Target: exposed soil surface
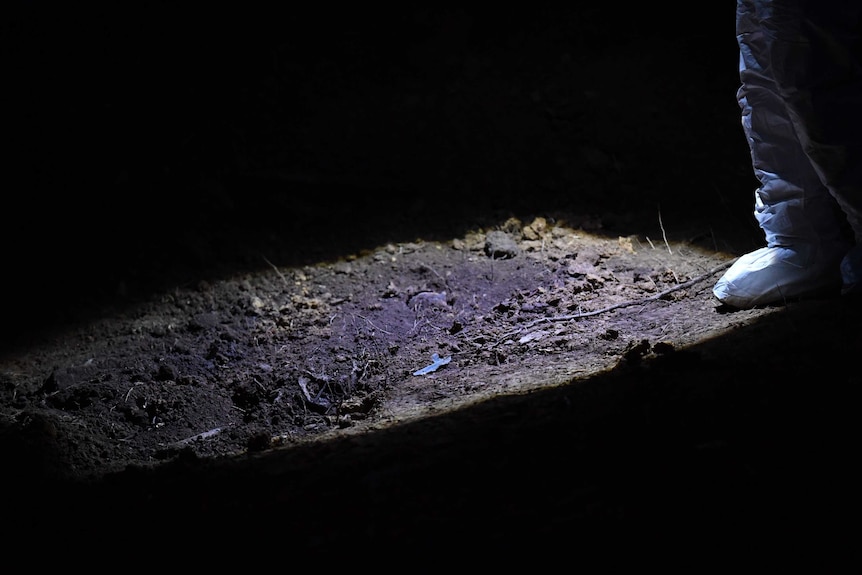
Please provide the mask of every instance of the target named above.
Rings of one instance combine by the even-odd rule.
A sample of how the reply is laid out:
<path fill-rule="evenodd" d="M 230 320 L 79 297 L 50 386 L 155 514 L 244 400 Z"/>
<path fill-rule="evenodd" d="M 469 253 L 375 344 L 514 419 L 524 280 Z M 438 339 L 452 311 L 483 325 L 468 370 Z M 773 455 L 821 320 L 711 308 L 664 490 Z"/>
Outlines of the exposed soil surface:
<path fill-rule="evenodd" d="M 397 422 L 509 393 L 520 393 L 604 371 L 625 358 L 636 361 L 655 353 L 668 353 L 765 312 L 719 315 L 711 298 L 711 280 L 725 259 L 681 244 L 650 246 L 634 238 L 602 239 L 580 229 L 536 219 L 525 226 L 513 219 L 499 228 L 448 241 L 391 243 L 367 254 L 298 268 L 274 268 L 172 289 L 147 301 L 78 326 L 4 364 L 4 390 L 13 408 L 7 416 L 29 427 L 54 429 L 61 463 L 78 475 L 120 470 L 130 464 L 151 466 L 188 452 L 204 457 L 256 452 L 340 430 Z"/>
<path fill-rule="evenodd" d="M 31 181 L 3 235 L 13 253 L 4 269 L 8 318 L 0 367 L 0 436 L 7 482 L 5 524 L 21 535 L 57 527 L 93 537 L 273 536 L 301 554 L 410 550 L 564 549 L 612 527 L 652 543 L 692 538 L 725 555 L 775 540 L 833 552 L 844 550 L 840 526 L 857 510 L 855 456 L 860 304 L 832 293 L 748 312 L 721 308 L 711 286 L 734 257 L 761 244 L 749 205 L 754 184 L 738 123 L 732 8 L 697 30 L 668 33 L 657 19 L 633 13 L 609 29 L 607 10 L 581 8 L 522 14 L 419 10 L 401 16 L 353 13 L 334 23 L 309 9 L 279 29 L 270 20 L 215 18 L 211 26 L 189 19 L 84 18 L 72 35 L 63 18 L 38 20 L 28 13 L 10 23 L 12 53 L 28 54 L 21 72 L 21 167 Z M 68 92 L 59 102 L 45 95 L 49 88 Z M 810 545 L 825 534 L 831 546 Z"/>

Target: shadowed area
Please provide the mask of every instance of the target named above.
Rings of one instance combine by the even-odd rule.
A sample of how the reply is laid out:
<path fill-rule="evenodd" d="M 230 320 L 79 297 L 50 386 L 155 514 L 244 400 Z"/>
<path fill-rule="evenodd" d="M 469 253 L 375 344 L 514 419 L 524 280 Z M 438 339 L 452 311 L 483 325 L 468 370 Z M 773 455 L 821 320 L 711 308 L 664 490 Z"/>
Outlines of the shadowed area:
<path fill-rule="evenodd" d="M 753 182 L 735 103 L 736 61 L 731 15 L 716 8 L 696 26 L 666 29 L 663 12 L 640 7 L 622 16 L 594 6 L 531 10 L 419 9 L 397 12 L 353 8 L 334 16 L 323 9 L 303 8 L 282 19 L 255 12 L 142 11 L 137 13 L 59 9 L 42 15 L 35 7 L 16 6 L 21 13 L 7 21 L 6 54 L 16 89 L 11 94 L 15 210 L 8 212 L 2 238 L 7 249 L 8 334 L 75 318 L 92 308 L 265 265 L 296 265 L 344 256 L 391 241 L 452 237 L 476 226 L 496 224 L 511 216 L 568 214 L 597 216 L 610 235 L 701 236 L 714 248 L 741 254 L 762 240 L 750 216 Z"/>

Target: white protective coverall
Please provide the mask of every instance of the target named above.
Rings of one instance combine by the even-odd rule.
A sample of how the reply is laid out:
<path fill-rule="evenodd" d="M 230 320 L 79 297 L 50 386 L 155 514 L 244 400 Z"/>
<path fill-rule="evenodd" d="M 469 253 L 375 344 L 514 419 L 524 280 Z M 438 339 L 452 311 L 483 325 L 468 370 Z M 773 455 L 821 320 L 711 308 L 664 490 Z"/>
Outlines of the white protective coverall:
<path fill-rule="evenodd" d="M 755 191 L 755 218 L 765 234 L 766 247 L 741 256 L 716 283 L 713 293 L 722 302 L 742 309 L 776 302 L 825 289 L 862 290 L 862 79 L 862 0 L 738 0 L 736 18 L 740 81 L 737 97 L 742 114 L 742 127 L 750 147 L 753 170 L 761 186 Z"/>

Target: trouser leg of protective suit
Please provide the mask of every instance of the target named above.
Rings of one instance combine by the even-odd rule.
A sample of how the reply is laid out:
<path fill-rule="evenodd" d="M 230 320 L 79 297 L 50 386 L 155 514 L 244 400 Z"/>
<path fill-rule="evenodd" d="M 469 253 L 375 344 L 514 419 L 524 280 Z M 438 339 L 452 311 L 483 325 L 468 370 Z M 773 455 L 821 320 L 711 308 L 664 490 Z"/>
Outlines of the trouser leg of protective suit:
<path fill-rule="evenodd" d="M 810 74 L 808 94 L 800 90 L 800 96 L 791 100 L 792 109 L 802 120 L 800 138 L 822 181 L 841 207 L 853 231 L 856 246 L 842 259 L 841 270 L 845 293 L 862 291 L 862 3 L 858 0 L 820 0 L 805 3 L 803 28 L 807 42 Z"/>
<path fill-rule="evenodd" d="M 847 220 L 858 230 L 862 241 L 862 194 L 858 184 L 859 157 L 859 132 L 845 130 L 848 123 L 857 122 L 857 105 L 849 106 L 859 94 L 858 70 L 851 66 L 850 47 L 857 39 L 843 29 L 859 11 L 854 0 L 824 0 L 817 7 L 801 0 L 737 0 L 737 37 L 740 50 L 740 87 L 737 95 L 742 114 L 743 130 L 750 146 L 753 169 L 761 185 L 755 192 L 755 216 L 766 237 L 767 247 L 741 257 L 716 284 L 713 292 L 722 301 L 742 308 L 769 303 L 840 283 L 839 262 L 850 247 Z M 836 13 L 844 16 L 837 22 Z"/>
<path fill-rule="evenodd" d="M 812 1 L 794 0 L 791 5 L 800 4 L 804 6 L 799 34 L 801 46 L 794 47 L 799 53 L 793 55 L 783 89 L 787 94 L 788 107 L 793 117 L 801 143 L 820 178 L 842 209 L 854 232 L 856 243 L 862 243 L 862 3 L 858 0 L 824 0 Z"/>

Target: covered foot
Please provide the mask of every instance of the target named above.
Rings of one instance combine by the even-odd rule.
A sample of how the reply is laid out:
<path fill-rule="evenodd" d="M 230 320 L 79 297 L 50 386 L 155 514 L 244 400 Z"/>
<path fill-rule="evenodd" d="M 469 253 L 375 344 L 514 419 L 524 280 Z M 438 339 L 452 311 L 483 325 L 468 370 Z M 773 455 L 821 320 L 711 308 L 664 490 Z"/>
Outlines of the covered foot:
<path fill-rule="evenodd" d="M 714 286 L 713 293 L 718 300 L 733 307 L 745 309 L 775 303 L 828 289 L 834 288 L 837 294 L 842 281 L 838 267 L 845 250 L 841 248 L 826 250 L 812 244 L 792 247 L 765 247 L 741 256 L 723 275 Z M 862 280 L 862 265 L 858 269 Z M 862 251 L 858 262 L 862 263 Z"/>

